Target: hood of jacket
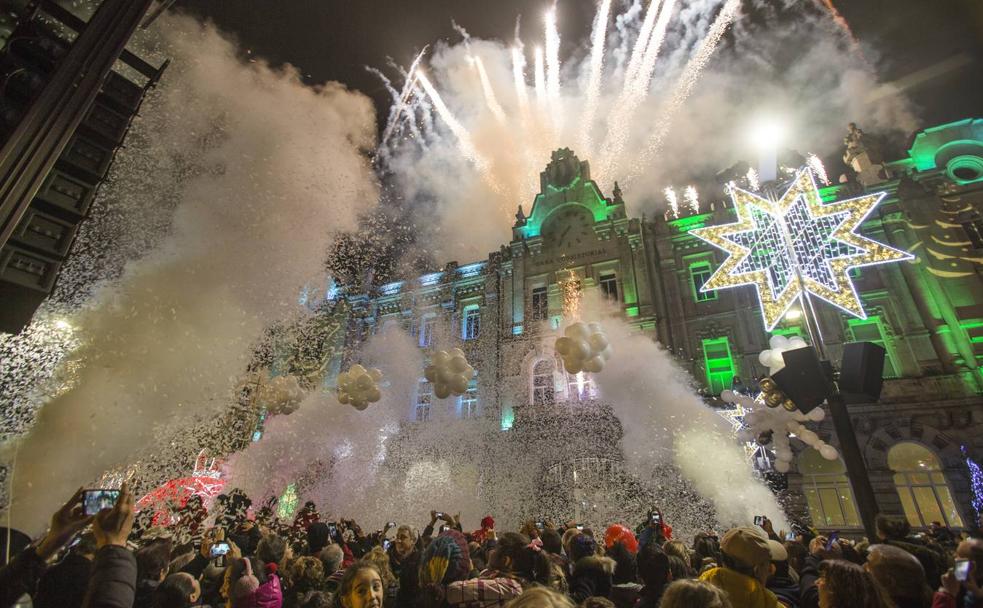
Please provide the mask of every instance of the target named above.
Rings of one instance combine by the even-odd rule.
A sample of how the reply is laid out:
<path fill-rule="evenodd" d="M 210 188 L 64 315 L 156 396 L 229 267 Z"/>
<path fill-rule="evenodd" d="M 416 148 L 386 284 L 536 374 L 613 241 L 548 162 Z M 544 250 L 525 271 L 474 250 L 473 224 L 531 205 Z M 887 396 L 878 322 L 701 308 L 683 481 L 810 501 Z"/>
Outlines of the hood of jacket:
<path fill-rule="evenodd" d="M 727 568 L 719 567 L 708 570 L 700 576 L 699 580 L 708 582 L 725 591 L 730 598 L 733 605 L 749 608 L 778 608 L 777 597 L 756 579 Z"/>

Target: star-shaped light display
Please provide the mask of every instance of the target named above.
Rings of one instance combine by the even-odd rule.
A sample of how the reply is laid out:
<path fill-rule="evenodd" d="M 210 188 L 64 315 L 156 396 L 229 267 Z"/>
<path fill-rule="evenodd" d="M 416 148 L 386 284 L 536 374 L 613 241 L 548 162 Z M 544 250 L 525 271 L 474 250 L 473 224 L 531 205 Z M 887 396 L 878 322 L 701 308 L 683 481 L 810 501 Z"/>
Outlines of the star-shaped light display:
<path fill-rule="evenodd" d="M 859 318 L 867 318 L 848 272 L 853 268 L 913 259 L 912 255 L 858 234 L 859 227 L 886 194 L 878 193 L 830 203 L 823 202 L 810 170 L 802 169 L 780 200 L 772 201 L 736 187 L 730 189 L 738 221 L 734 223 L 690 230 L 691 234 L 729 253 L 728 258 L 702 286 L 701 292 L 753 284 L 758 293 L 766 330 L 773 329 L 804 290 Z"/>

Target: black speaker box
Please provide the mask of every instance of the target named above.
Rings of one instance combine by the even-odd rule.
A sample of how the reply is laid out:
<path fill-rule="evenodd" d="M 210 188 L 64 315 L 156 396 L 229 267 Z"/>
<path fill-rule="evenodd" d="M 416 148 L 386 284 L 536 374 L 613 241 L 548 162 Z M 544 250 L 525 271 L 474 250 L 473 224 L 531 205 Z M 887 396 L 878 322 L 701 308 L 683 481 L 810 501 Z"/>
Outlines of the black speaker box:
<path fill-rule="evenodd" d="M 828 368 L 820 361 L 814 347 L 805 347 L 782 352 L 786 367 L 776 373 L 772 377 L 779 389 L 790 399 L 794 402 L 798 410 L 803 413 L 807 413 L 818 406 L 833 392 L 829 381 Z"/>
<path fill-rule="evenodd" d="M 874 402 L 879 398 L 883 383 L 883 372 L 886 352 L 884 348 L 871 342 L 845 343 L 839 382 L 840 390 L 845 393 L 860 395 Z"/>

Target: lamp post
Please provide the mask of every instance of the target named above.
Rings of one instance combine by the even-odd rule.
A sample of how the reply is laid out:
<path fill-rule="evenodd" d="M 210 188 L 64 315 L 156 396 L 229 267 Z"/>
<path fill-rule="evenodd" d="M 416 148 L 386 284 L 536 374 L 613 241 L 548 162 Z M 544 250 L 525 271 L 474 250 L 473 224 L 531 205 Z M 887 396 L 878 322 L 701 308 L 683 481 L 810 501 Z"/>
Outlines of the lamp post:
<path fill-rule="evenodd" d="M 859 446 L 847 406 L 834 378 L 829 378 L 830 393 L 826 400 L 862 523 L 868 538 L 872 541 L 876 540 L 876 529 L 875 520 L 878 508 L 862 452 Z M 751 138 L 758 153 L 758 168 L 762 191 L 772 203 L 777 201 L 780 191 L 785 185 L 778 177 L 777 151 L 786 133 L 781 123 L 773 119 L 759 121 L 752 129 Z M 799 283 L 801 316 L 821 361 L 829 362 L 821 330 L 812 300 L 803 280 L 803 274 L 793 247 L 793 239 L 784 218 L 777 218 L 779 227 L 793 267 L 795 279 Z"/>

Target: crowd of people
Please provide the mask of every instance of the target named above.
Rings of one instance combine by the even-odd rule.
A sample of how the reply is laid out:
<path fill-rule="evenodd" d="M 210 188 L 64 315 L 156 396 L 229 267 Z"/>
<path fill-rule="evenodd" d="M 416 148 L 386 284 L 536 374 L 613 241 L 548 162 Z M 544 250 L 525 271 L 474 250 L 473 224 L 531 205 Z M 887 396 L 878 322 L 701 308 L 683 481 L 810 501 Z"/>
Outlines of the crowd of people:
<path fill-rule="evenodd" d="M 819 535 L 804 527 L 786 535 L 763 516 L 750 525 L 699 533 L 689 543 L 678 538 L 657 509 L 635 527 L 616 523 L 600 531 L 575 522 L 528 521 L 517 531 L 499 531 L 492 516 L 485 517 L 475 531 L 465 531 L 460 516 L 436 511 L 421 531 L 406 523 L 390 521 L 380 530 L 366 533 L 352 520 L 329 521 L 308 501 L 291 521 L 280 521 L 272 501 L 255 508 L 239 489 L 218 497 L 210 512 L 194 497 L 163 526 L 149 512 L 135 513 L 133 496 L 124 485 L 114 506 L 91 516 L 85 515 L 81 490 L 53 515 L 47 533 L 36 541 L 9 530 L 4 533 L 8 558 L 0 572 L 0 608 L 31 605 L 35 608 L 221 608 L 486 608 L 490 607 L 699 608 L 983 608 L 983 543 L 978 528 L 958 534 L 937 523 L 917 535 L 904 519 L 877 516 L 877 539 L 852 541 L 835 534 Z"/>

